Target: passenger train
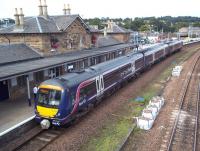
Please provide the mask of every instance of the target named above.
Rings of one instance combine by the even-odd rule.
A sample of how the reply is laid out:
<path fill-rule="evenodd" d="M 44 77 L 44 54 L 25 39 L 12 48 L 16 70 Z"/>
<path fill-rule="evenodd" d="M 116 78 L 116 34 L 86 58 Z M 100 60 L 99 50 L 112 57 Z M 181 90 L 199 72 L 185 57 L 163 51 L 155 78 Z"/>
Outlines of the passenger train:
<path fill-rule="evenodd" d="M 71 73 L 52 79 L 46 80 L 40 84 L 35 105 L 35 117 L 36 121 L 45 125 L 49 125 L 58 126 L 63 125 L 76 118 L 82 112 L 88 109 L 92 105 L 101 100 L 101 98 L 110 94 L 120 87 L 124 82 L 134 77 L 144 71 L 148 67 L 162 60 L 166 57 L 178 51 L 183 47 L 183 43 L 180 41 L 172 41 L 167 43 L 161 43 L 159 44 L 135 53 L 131 53 L 126 56 L 124 56 L 108 61 L 92 66 L 82 71 Z M 44 128 L 48 128 L 48 126 Z"/>

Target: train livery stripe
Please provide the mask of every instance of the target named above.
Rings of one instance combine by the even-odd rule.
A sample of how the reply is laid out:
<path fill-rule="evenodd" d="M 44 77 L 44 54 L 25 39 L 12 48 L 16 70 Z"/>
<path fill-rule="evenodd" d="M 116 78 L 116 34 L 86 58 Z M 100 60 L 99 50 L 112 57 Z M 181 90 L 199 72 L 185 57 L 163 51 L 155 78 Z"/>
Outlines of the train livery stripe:
<path fill-rule="evenodd" d="M 76 112 L 79 105 L 80 99 L 80 92 L 81 88 L 82 88 L 92 83 L 93 82 L 90 78 L 90 80 L 87 80 L 83 82 L 79 85 L 76 93 L 76 97 L 75 104 L 71 113 L 72 114 L 74 114 Z"/>
<path fill-rule="evenodd" d="M 70 118 L 70 116 L 76 112 L 78 108 L 80 100 L 80 92 L 81 88 L 82 88 L 92 83 L 94 79 L 94 78 L 87 80 L 83 82 L 79 85 L 77 89 L 75 103 L 73 108 L 70 114 L 66 116 L 66 117 L 61 119 L 61 120 L 65 120 L 69 118 Z"/>
<path fill-rule="evenodd" d="M 48 108 L 40 106 L 35 107 L 37 108 L 37 112 L 38 112 L 40 116 L 45 117 L 55 117 L 56 113 L 57 115 L 58 109 L 50 108 Z"/>
<path fill-rule="evenodd" d="M 52 89 L 62 91 L 63 89 L 61 87 L 52 85 L 40 85 L 39 88 L 50 89 Z"/>

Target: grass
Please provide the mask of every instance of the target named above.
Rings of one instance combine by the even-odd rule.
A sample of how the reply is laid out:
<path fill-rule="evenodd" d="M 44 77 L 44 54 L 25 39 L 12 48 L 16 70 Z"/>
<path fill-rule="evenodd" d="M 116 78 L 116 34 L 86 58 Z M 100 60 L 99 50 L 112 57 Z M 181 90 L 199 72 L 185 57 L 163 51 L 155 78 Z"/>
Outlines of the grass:
<path fill-rule="evenodd" d="M 132 118 L 140 115 L 142 111 L 148 103 L 151 98 L 156 95 L 158 95 L 163 88 L 168 78 L 171 74 L 172 68 L 176 65 L 180 63 L 185 61 L 189 57 L 196 52 L 196 48 L 195 50 L 190 51 L 183 55 L 179 54 L 175 54 L 177 55 L 177 57 L 176 61 L 173 61 L 171 65 L 166 69 L 142 91 L 138 94 L 145 99 L 144 102 L 136 102 L 134 98 L 129 99 L 127 105 L 123 106 L 120 112 L 121 117 L 119 117 L 106 123 L 103 129 L 100 129 L 97 135 L 91 137 L 89 141 L 81 147 L 81 151 L 114 151 L 119 145 L 126 136 L 129 130 L 133 125 Z M 134 128 L 132 134 L 136 134 L 144 132 L 138 128 Z M 125 114 L 126 118 L 121 114 Z"/>
<path fill-rule="evenodd" d="M 91 140 L 87 145 L 83 146 L 81 150 L 94 151 L 110 151 L 116 149 L 117 146 L 121 140 L 124 136 L 124 134 L 127 134 L 132 125 L 129 120 L 122 119 L 122 120 L 117 121 L 108 126 L 103 129 L 100 135 L 100 137 L 91 139 Z"/>
<path fill-rule="evenodd" d="M 133 98 L 128 101 L 129 103 L 128 108 L 127 106 L 123 109 L 127 111 L 126 112 L 127 119 L 121 118 L 117 120 L 110 123 L 104 124 L 106 125 L 103 130 L 99 131 L 98 137 L 94 137 L 90 139 L 90 141 L 86 144 L 82 146 L 81 151 L 114 151 L 122 141 L 123 139 L 127 134 L 129 130 L 133 125 L 133 124 L 132 120 L 126 120 L 129 119 L 133 119 L 130 117 L 136 117 L 140 115 L 142 111 L 148 103 L 150 99 L 158 93 L 162 86 L 159 82 L 159 81 L 164 79 L 164 80 L 171 74 L 170 69 L 172 68 L 170 65 L 170 68 L 166 70 L 155 80 L 150 83 L 148 87 L 141 92 L 140 91 L 140 96 L 141 96 L 146 100 L 143 102 L 135 102 L 135 98 Z M 142 132 L 139 128 L 134 128 L 133 133 L 140 133 Z"/>

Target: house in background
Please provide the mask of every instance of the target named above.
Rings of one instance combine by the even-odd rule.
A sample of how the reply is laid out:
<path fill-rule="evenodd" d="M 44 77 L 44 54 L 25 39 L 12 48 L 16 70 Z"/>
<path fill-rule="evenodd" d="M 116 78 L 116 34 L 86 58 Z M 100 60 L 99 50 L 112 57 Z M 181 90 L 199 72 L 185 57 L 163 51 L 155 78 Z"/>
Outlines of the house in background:
<path fill-rule="evenodd" d="M 194 27 L 190 26 L 188 27 L 183 27 L 179 29 L 179 33 L 181 37 L 199 37 L 200 35 L 200 27 Z"/>
<path fill-rule="evenodd" d="M 13 19 L 9 18 L 2 18 L 4 19 L 0 19 L 0 29 L 3 28 L 5 28 L 14 24 L 15 24 L 15 21 Z"/>
<path fill-rule="evenodd" d="M 53 16 L 49 16 L 46 2 L 45 0 L 42 6 L 41 0 L 40 0 L 39 11 L 39 15 L 31 17 L 24 17 L 23 11 L 21 7 L 19 14 L 17 9 L 15 9 L 15 25 L 10 26 L 6 28 L 0 30 L 0 43 L 24 43 L 37 50 L 45 56 L 50 55 L 57 53 L 61 53 L 69 51 L 82 49 L 85 48 L 89 48 L 91 45 L 91 38 L 89 28 L 84 22 L 82 18 L 78 15 L 71 15 L 71 10 L 68 4 L 68 7 L 64 6 L 63 15 Z"/>
<path fill-rule="evenodd" d="M 108 20 L 104 29 L 99 30 L 98 27 L 93 25 L 91 26 L 90 27 L 92 43 L 93 45 L 98 46 L 98 40 L 101 39 L 105 39 L 105 37 L 111 41 L 112 39 L 112 43 L 126 43 L 130 42 L 130 38 L 132 31 L 129 30 L 122 27 L 118 26 L 115 22 Z"/>

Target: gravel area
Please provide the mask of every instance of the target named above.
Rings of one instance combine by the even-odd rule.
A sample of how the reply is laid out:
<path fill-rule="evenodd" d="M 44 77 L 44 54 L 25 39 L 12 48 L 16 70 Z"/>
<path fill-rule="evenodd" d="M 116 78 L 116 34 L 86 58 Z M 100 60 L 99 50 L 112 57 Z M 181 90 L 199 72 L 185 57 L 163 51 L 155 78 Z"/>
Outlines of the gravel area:
<path fill-rule="evenodd" d="M 63 135 L 56 140 L 51 144 L 44 149 L 46 151 L 76 151 L 80 150 L 82 144 L 87 142 L 91 136 L 97 135 L 98 131 L 104 127 L 105 123 L 109 121 L 112 116 L 108 116 L 117 111 L 122 106 L 130 99 L 138 95 L 136 94 L 146 87 L 153 79 L 176 59 L 176 55 L 173 55 L 165 60 L 159 64 L 155 65 L 151 70 L 147 71 L 138 78 L 121 89 L 116 93 L 102 102 L 96 107 L 86 115 L 73 125 L 67 128 L 66 129 Z M 164 131 L 167 126 L 167 122 L 169 118 L 166 118 L 167 115 L 168 117 L 173 109 L 167 106 L 173 106 L 177 103 L 175 95 L 176 91 L 177 84 L 181 80 L 173 79 L 169 81 L 173 86 L 172 88 L 169 84 L 166 88 L 167 91 L 164 93 L 164 97 L 167 98 L 165 106 L 161 113 L 157 119 L 152 130 L 146 133 L 136 136 L 136 140 L 133 144 L 138 141 L 141 142 L 137 145 L 136 149 L 143 150 L 159 150 L 158 143 L 161 144 L 161 136 L 164 136 Z M 151 149 L 147 148 L 144 146 L 151 147 Z M 132 150 L 136 148 L 134 147 L 129 149 Z M 167 101 L 173 99 L 174 97 L 174 101 Z M 183 51 L 179 53 L 184 53 L 185 49 Z M 172 96 L 172 92 L 174 93 Z"/>
<path fill-rule="evenodd" d="M 163 92 L 163 96 L 165 99 L 165 104 L 154 123 L 153 128 L 149 131 L 142 131 L 141 133 L 133 134 L 130 138 L 123 150 L 124 151 L 133 151 L 131 150 L 138 151 L 153 151 L 166 150 L 167 146 L 167 143 L 169 140 L 171 129 L 172 119 L 173 113 L 177 110 L 179 106 L 180 94 L 181 88 L 182 88 L 185 81 L 187 75 L 191 68 L 191 64 L 193 60 L 194 56 L 193 56 L 181 65 L 183 65 L 183 70 L 180 76 L 181 77 L 171 77 L 169 81 L 167 82 Z M 190 51 L 188 50 L 192 48 L 188 48 L 183 50 L 183 54 L 186 51 Z M 193 47 L 193 49 L 197 48 L 198 47 Z"/>

